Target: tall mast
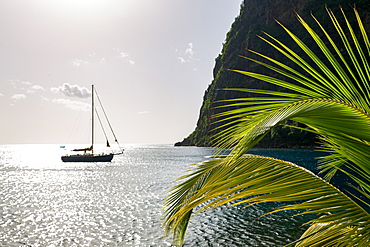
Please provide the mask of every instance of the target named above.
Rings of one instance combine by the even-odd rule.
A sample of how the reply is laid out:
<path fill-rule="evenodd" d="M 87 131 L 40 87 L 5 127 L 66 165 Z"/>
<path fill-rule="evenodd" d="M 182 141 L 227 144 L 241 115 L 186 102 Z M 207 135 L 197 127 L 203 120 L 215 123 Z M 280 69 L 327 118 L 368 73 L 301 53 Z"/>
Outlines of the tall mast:
<path fill-rule="evenodd" d="M 92 143 L 91 150 L 93 155 L 94 136 L 94 85 L 92 85 Z"/>

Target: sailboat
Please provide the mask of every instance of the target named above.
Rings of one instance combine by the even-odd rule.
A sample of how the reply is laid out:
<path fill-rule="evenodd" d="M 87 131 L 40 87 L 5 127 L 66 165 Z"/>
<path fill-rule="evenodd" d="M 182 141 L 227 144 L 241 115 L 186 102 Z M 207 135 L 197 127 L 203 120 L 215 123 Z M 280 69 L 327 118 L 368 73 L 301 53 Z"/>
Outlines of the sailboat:
<path fill-rule="evenodd" d="M 63 162 L 109 162 L 113 159 L 114 155 L 118 155 L 123 153 L 123 149 L 120 148 L 116 137 L 110 124 L 100 101 L 99 97 L 96 92 L 94 85 L 92 85 L 92 119 L 91 123 L 92 127 L 92 131 L 91 146 L 86 148 L 78 149 L 74 149 L 71 151 L 78 152 L 84 152 L 82 153 L 67 155 L 62 156 L 61 158 Z M 119 152 L 115 153 L 112 152 L 107 154 L 101 153 L 94 153 L 94 119 L 95 115 L 94 113 L 96 109 L 95 110 L 94 101 L 94 94 L 96 94 L 100 104 L 103 110 L 103 112 L 111 130 L 116 142 L 117 143 L 120 150 Z M 103 128 L 103 130 L 104 134 L 106 138 L 107 146 L 108 148 L 110 145 L 105 132 Z M 100 124 L 101 124 L 100 118 L 98 114 L 97 114 Z"/>

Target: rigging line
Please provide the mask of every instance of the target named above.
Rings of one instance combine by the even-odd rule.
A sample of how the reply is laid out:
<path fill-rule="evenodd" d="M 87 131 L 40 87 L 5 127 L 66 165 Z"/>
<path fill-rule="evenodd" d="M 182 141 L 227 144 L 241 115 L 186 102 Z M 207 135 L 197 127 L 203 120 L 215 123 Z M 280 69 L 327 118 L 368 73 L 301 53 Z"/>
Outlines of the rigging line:
<path fill-rule="evenodd" d="M 110 123 L 105 111 L 103 106 L 100 100 L 100 98 L 95 87 L 94 86 L 94 90 L 98 100 L 103 112 L 106 119 L 110 128 L 115 139 L 115 143 L 116 141 L 118 145 L 121 150 L 121 148 L 119 144 L 116 136 Z"/>
<path fill-rule="evenodd" d="M 79 131 L 83 117 L 84 117 L 85 112 L 84 110 L 80 110 L 74 122 L 73 127 L 71 131 L 68 136 L 67 140 L 67 144 L 76 143 L 77 135 L 79 132 Z M 86 103 L 86 99 L 82 102 L 85 103 Z M 86 136 L 85 134 L 84 136 Z M 86 141 L 86 138 L 85 139 Z"/>
<path fill-rule="evenodd" d="M 101 121 L 100 117 L 96 108 L 95 107 L 95 112 L 97 117 L 98 117 L 99 122 L 103 132 L 106 139 L 107 142 L 108 140 L 108 139 L 103 125 Z"/>

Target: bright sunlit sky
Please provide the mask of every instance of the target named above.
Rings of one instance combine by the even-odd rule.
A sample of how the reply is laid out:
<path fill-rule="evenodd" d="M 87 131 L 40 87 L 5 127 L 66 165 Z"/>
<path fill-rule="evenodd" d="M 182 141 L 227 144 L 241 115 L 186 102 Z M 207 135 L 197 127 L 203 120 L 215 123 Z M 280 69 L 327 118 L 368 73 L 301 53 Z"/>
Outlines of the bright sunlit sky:
<path fill-rule="evenodd" d="M 91 84 L 95 85 L 112 126 L 120 143 L 174 143 L 189 135 L 195 128 L 204 93 L 213 78 L 212 73 L 215 59 L 221 51 L 226 35 L 239 12 L 242 0 L 31 0 L 0 0 L 0 117 L 0 144 L 33 143 L 53 143 L 57 144 L 78 143 L 88 143 L 90 139 L 90 99 Z"/>

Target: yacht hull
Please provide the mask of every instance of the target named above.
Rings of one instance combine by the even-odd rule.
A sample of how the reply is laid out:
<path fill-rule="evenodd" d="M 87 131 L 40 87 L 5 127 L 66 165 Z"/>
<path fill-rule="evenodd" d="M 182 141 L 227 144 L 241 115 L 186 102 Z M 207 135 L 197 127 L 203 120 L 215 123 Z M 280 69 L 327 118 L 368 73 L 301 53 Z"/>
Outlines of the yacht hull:
<path fill-rule="evenodd" d="M 106 155 L 70 155 L 62 156 L 61 158 L 63 162 L 109 162 L 113 159 L 114 155 L 115 154 L 108 154 Z"/>

